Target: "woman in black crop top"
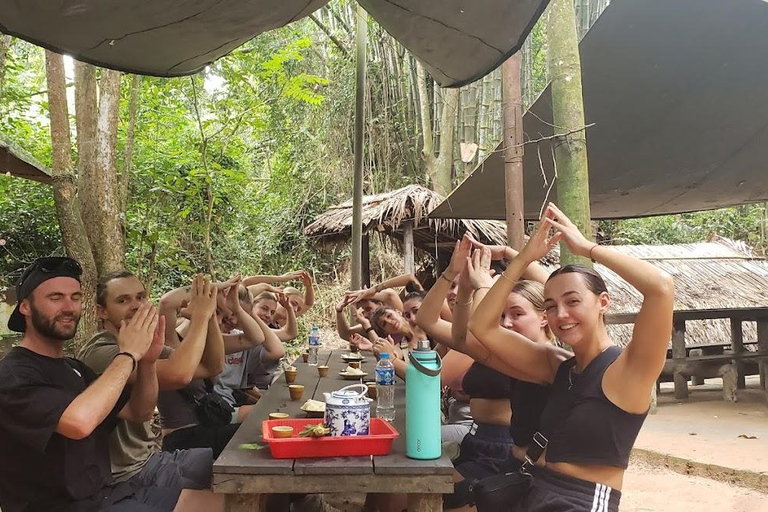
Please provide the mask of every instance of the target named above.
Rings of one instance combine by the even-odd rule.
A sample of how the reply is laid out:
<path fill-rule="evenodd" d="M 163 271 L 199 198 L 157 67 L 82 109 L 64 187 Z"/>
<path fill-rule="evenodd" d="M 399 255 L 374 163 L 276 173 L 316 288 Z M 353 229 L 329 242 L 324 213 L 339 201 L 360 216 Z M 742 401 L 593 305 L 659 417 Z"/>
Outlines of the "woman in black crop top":
<path fill-rule="evenodd" d="M 613 249 L 598 245 L 586 239 L 572 222 L 551 202 L 529 242 L 487 293 L 470 320 L 469 329 L 491 353 L 516 369 L 518 378 L 537 383 L 552 384 L 552 392 L 542 418 L 541 432 L 549 439 L 545 469 L 538 471 L 532 488 L 521 507 L 528 511 L 618 510 L 620 492 L 629 454 L 649 407 L 651 391 L 663 367 L 672 326 L 674 283 L 669 275 L 650 264 Z M 497 321 L 509 291 L 530 262 L 543 257 L 557 241 L 562 241 L 574 255 L 595 260 L 616 273 L 643 295 L 643 304 L 636 318 L 632 339 L 623 351 L 614 346 L 606 331 L 604 320 L 610 301 L 605 284 L 595 270 L 579 265 L 569 265 L 554 271 L 545 284 L 545 310 L 550 327 L 558 338 L 572 347 L 573 355 L 557 347 L 535 343 L 520 334 L 499 327 Z"/>
<path fill-rule="evenodd" d="M 525 389 L 516 389 L 520 383 L 506 374 L 511 369 L 499 359 L 490 357 L 490 353 L 467 332 L 467 322 L 475 288 L 492 285 L 492 280 L 472 283 L 467 270 L 467 261 L 472 245 L 471 238 L 465 237 L 457 246 L 449 266 L 426 296 L 416 317 L 417 324 L 435 340 L 451 348 L 467 354 L 476 361 L 465 375 L 463 381 L 464 392 L 469 395 L 471 412 L 475 422 L 470 433 L 462 440 L 460 457 L 453 462 L 457 472 L 454 495 L 444 495 L 445 509 L 455 509 L 467 505 L 469 496 L 468 488 L 476 480 L 502 472 L 512 454 L 515 444 L 525 446 L 534 432 L 527 436 L 528 425 L 534 424 L 534 431 L 538 428 L 540 413 L 543 407 L 533 408 L 524 406 L 527 393 Z M 501 320 L 501 325 L 544 343 L 549 343 L 550 337 L 543 311 L 543 288 L 541 283 L 523 280 L 509 295 Z M 453 323 L 448 322 L 440 318 L 441 306 L 451 287 L 451 282 L 458 278 L 457 298 L 453 307 Z M 530 276 L 543 278 L 547 275 L 537 264 L 530 269 Z M 521 437 L 514 439 L 512 431 Z M 526 448 L 520 447 L 524 454 Z"/>

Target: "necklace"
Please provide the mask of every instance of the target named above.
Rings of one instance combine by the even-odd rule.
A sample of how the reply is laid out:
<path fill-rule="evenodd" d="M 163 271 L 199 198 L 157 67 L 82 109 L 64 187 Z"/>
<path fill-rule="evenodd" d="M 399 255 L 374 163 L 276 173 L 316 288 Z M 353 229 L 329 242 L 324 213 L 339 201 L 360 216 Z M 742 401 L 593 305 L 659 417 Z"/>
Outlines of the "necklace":
<path fill-rule="evenodd" d="M 573 366 L 571 366 L 568 373 L 568 381 L 569 383 L 568 390 L 571 390 L 574 384 L 573 379 Z"/>

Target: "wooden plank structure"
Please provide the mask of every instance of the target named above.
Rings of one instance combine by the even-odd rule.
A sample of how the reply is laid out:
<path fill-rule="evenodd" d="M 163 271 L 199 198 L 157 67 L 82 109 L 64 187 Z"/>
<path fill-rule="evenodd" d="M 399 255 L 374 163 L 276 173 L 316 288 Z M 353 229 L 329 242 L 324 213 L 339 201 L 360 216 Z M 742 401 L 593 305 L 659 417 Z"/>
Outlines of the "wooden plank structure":
<path fill-rule="evenodd" d="M 671 341 L 671 357 L 667 360 L 661 378 L 671 375 L 674 382 L 675 397 L 679 399 L 688 397 L 688 380 L 694 377 L 694 383 L 703 383 L 704 378 L 722 377 L 724 400 L 732 402 L 737 401 L 737 390 L 746 388 L 745 375 L 750 374 L 760 376 L 760 385 L 765 392 L 766 403 L 768 403 L 768 382 L 765 378 L 768 374 L 768 307 L 677 311 L 673 315 L 673 331 Z M 730 343 L 711 344 L 691 349 L 686 345 L 686 322 L 707 319 L 727 319 L 731 329 Z M 755 322 L 757 326 L 757 337 L 756 350 L 750 352 L 746 349 L 743 337 L 743 322 Z M 634 323 L 636 314 L 624 314 L 608 316 L 607 322 L 614 325 Z"/>
<path fill-rule="evenodd" d="M 0 133 L 0 173 L 32 180 L 47 184 L 51 184 L 51 179 L 50 170 L 46 168 L 25 151 L 5 136 Z"/>
<path fill-rule="evenodd" d="M 446 456 L 430 461 L 409 460 L 405 455 L 405 391 L 402 381 L 397 383 L 395 401 L 397 416 L 393 424 L 400 434 L 393 444 L 392 452 L 388 456 L 315 459 L 273 459 L 268 448 L 254 450 L 240 445 L 262 442 L 262 422 L 270 412 L 287 412 L 293 417 L 305 417 L 300 407 L 309 398 L 323 400 L 323 393 L 339 389 L 354 382 L 343 380 L 338 374 L 346 365 L 340 356 L 344 351 L 321 352 L 319 361 L 330 366 L 327 378 L 320 378 L 316 369 L 298 360 L 293 363 L 298 369 L 296 383 L 306 386 L 301 400 L 291 401 L 285 380 L 280 376 L 254 407 L 251 413 L 214 464 L 213 491 L 226 495 L 226 510 L 233 512 L 237 511 L 262 512 L 279 509 L 280 497 L 267 495 L 294 493 L 389 493 L 396 492 L 409 494 L 409 511 L 429 512 L 442 510 L 442 494 L 453 492 L 453 466 Z M 376 359 L 369 357 L 360 365 L 363 370 L 372 375 Z"/>

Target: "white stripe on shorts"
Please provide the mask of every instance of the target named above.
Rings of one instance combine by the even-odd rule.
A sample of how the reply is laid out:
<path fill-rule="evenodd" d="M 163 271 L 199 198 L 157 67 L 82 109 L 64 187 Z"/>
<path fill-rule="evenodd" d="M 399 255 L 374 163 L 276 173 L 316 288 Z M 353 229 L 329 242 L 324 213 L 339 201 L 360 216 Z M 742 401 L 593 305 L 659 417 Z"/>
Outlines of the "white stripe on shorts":
<path fill-rule="evenodd" d="M 602 484 L 595 484 L 595 493 L 593 499 L 593 504 L 591 512 L 608 512 L 608 507 L 610 492 L 610 487 L 606 486 Z"/>

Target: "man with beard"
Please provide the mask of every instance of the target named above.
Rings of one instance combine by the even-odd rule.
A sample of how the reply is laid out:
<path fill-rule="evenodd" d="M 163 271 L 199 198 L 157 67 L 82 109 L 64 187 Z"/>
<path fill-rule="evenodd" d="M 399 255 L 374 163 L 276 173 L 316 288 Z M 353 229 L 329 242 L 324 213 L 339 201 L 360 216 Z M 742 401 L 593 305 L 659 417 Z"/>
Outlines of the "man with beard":
<path fill-rule="evenodd" d="M 108 447 L 108 436 L 118 420 L 145 421 L 151 417 L 157 400 L 157 381 L 154 365 L 162 347 L 163 322 L 154 308 L 148 303 L 141 307 L 130 321 L 122 324 L 118 336 L 119 351 L 100 378 L 80 360 L 63 356 L 64 343 L 73 337 L 77 329 L 82 307 L 80 281 L 82 270 L 77 261 L 67 258 L 40 258 L 24 270 L 16 286 L 18 303 L 8 322 L 10 330 L 23 333 L 22 341 L 0 363 L 0 504 L 5 512 L 126 510 L 145 511 L 144 498 L 128 485 L 114 483 L 111 476 Z M 130 391 L 124 387 L 134 369 L 137 375 L 135 384 Z"/>
<path fill-rule="evenodd" d="M 110 457 L 113 477 L 119 482 L 127 482 L 134 487 L 151 487 L 158 500 L 158 510 L 172 510 L 175 504 L 190 501 L 188 496 L 195 495 L 197 499 L 205 499 L 205 493 L 188 491 L 209 489 L 212 476 L 213 453 L 209 447 L 170 452 L 159 452 L 156 436 L 152 431 L 150 421 L 119 421 L 110 438 Z M 223 353 L 220 349 L 220 343 L 207 343 L 207 337 L 214 339 L 220 335 L 215 316 L 217 289 L 204 277 L 198 274 L 186 294 L 188 301 L 187 310 L 190 317 L 190 326 L 184 343 L 177 343 L 175 349 L 168 346 L 163 347 L 156 365 L 158 387 L 161 392 L 183 388 L 194 378 L 212 378 L 220 372 L 223 365 Z M 104 275 L 98 280 L 96 292 L 97 311 L 103 330 L 95 335 L 81 348 L 78 357 L 97 373 L 105 372 L 119 350 L 119 331 L 122 323 L 129 322 L 148 301 L 147 292 L 139 279 L 126 269 Z M 138 377 L 138 372 L 133 372 L 127 382 L 132 385 Z"/>

